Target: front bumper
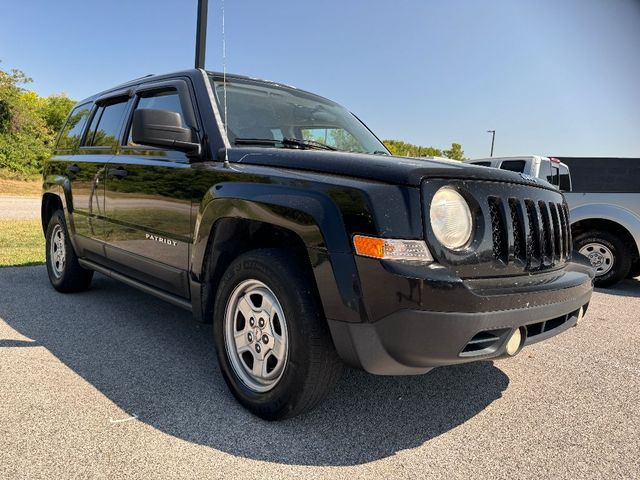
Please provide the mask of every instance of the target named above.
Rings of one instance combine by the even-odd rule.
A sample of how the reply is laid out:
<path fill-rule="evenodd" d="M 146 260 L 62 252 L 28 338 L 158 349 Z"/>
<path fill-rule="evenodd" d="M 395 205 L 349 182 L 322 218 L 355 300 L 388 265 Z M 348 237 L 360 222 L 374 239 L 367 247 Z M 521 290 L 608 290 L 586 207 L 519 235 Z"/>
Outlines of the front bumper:
<path fill-rule="evenodd" d="M 586 310 L 592 294 L 593 270 L 582 263 L 568 263 L 560 270 L 543 274 L 520 277 L 468 281 L 448 278 L 445 271 L 435 275 L 423 274 L 432 278 L 417 278 L 417 269 L 410 273 L 411 267 L 402 267 L 404 271 L 389 271 L 390 265 L 382 265 L 382 271 L 368 260 L 359 261 L 360 279 L 368 279 L 362 282 L 365 303 L 369 308 L 369 322 L 353 323 L 328 319 L 337 352 L 346 363 L 375 374 L 390 375 L 418 374 L 426 372 L 434 367 L 503 357 L 508 336 L 517 328 L 522 328 L 524 346 L 552 337 L 576 325 L 580 309 Z M 370 275 L 363 275 L 363 270 L 369 270 Z"/>

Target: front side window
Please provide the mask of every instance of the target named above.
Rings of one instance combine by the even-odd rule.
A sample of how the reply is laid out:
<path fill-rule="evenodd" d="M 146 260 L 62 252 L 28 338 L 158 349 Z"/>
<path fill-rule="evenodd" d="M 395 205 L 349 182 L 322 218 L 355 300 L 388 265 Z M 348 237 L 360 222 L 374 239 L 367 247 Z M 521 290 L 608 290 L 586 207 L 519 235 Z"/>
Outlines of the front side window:
<path fill-rule="evenodd" d="M 121 129 L 123 118 L 127 105 L 127 101 L 119 101 L 121 102 L 111 103 L 98 107 L 92 119 L 84 144 L 86 146 L 117 146 L 119 143 L 119 134 Z"/>
<path fill-rule="evenodd" d="M 557 166 L 553 165 L 551 167 L 551 175 L 548 179 L 547 181 L 552 184 L 556 186 L 559 186 L 559 169 Z"/>
<path fill-rule="evenodd" d="M 218 77 L 210 77 L 220 112 L 227 129 L 229 140 L 234 145 L 251 145 L 280 148 L 318 148 L 360 153 L 388 153 L 386 147 L 368 130 L 366 126 L 345 108 L 331 101 L 310 93 L 279 85 L 246 79 L 226 79 L 226 110 L 228 118 L 225 118 L 225 95 L 223 83 Z"/>
<path fill-rule="evenodd" d="M 185 115 L 181 104 L 179 95 L 176 89 L 170 89 L 158 90 L 142 93 L 137 102 L 136 109 L 150 109 L 167 110 L 172 112 L 179 113 L 182 121 L 182 127 L 187 128 L 187 125 L 185 121 Z M 127 145 L 132 146 L 136 146 L 131 137 L 131 127 L 128 134 L 128 140 Z"/>
<path fill-rule="evenodd" d="M 559 186 L 560 190 L 564 192 L 571 192 L 571 183 L 569 169 L 566 165 L 560 165 L 560 169 Z"/>
<path fill-rule="evenodd" d="M 87 104 L 81 105 L 73 109 L 66 122 L 60 135 L 56 148 L 67 150 L 76 148 L 79 144 L 81 136 L 91 109 L 91 103 Z"/>

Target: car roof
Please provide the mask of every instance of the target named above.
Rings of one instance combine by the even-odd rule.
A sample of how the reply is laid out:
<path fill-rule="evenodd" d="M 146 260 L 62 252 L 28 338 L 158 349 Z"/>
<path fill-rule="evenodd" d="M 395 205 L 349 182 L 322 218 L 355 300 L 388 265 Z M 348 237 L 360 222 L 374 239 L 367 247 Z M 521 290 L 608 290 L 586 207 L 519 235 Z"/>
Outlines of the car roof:
<path fill-rule="evenodd" d="M 130 80 L 99 92 L 84 99 L 76 103 L 79 105 L 90 102 L 96 101 L 97 99 L 110 93 L 125 89 L 128 87 L 134 87 L 143 83 L 152 82 L 183 76 L 191 77 L 192 76 L 201 75 L 203 71 L 208 75 L 210 75 L 221 78 L 225 77 L 229 80 L 242 80 L 260 83 L 267 85 L 294 90 L 318 97 L 325 98 L 314 93 L 303 90 L 296 87 L 279 82 L 241 75 L 196 69 L 187 69 L 163 74 L 150 74 Z M 331 102 L 330 99 L 324 99 L 327 100 Z"/>

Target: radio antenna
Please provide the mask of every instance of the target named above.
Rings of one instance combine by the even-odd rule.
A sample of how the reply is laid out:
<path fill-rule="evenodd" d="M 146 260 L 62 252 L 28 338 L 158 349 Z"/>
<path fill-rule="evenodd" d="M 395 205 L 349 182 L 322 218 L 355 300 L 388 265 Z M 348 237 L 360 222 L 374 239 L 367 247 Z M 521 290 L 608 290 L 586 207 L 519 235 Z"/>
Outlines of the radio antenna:
<path fill-rule="evenodd" d="M 222 50 L 223 72 L 223 98 L 224 120 L 224 134 L 228 139 L 228 120 L 227 97 L 226 67 L 226 46 L 225 23 L 225 0 L 221 0 L 222 32 Z M 229 165 L 228 154 L 228 148 L 225 147 L 225 164 L 228 168 Z"/>

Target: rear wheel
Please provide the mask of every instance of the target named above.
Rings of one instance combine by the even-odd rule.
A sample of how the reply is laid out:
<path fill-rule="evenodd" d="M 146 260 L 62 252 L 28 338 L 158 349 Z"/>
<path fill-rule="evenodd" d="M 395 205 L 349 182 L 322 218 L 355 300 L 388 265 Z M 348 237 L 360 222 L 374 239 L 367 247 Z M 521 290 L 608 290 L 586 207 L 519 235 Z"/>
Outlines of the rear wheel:
<path fill-rule="evenodd" d="M 594 283 L 599 287 L 604 287 L 613 285 L 626 277 L 630 271 L 631 265 L 631 254 L 630 250 L 624 242 L 616 236 L 608 232 L 602 231 L 591 231 L 580 234 L 574 238 L 574 249 L 588 258 L 592 266 L 595 270 L 596 275 Z"/>
<path fill-rule="evenodd" d="M 49 222 L 46 234 L 46 263 L 48 275 L 51 283 L 54 288 L 60 292 L 67 293 L 83 291 L 89 288 L 93 275 L 93 271 L 85 269 L 81 267 L 71 244 L 63 213 L 62 211 L 58 210 L 52 216 Z"/>
<path fill-rule="evenodd" d="M 335 351 L 311 278 L 296 262 L 295 257 L 277 249 L 262 249 L 243 254 L 230 265 L 220 282 L 214 306 L 214 331 L 218 360 L 225 380 L 238 401 L 253 413 L 267 420 L 277 420 L 294 416 L 312 409 L 328 394 L 340 375 L 342 365 Z"/>

